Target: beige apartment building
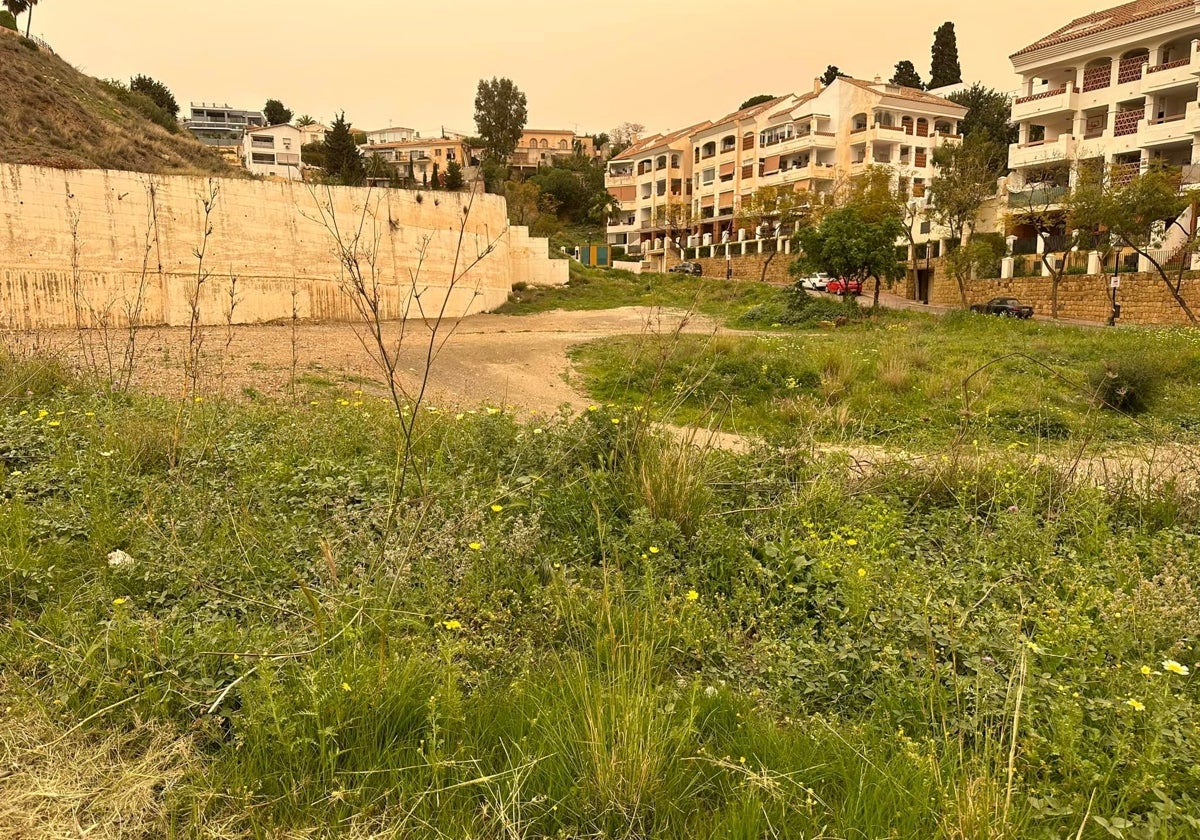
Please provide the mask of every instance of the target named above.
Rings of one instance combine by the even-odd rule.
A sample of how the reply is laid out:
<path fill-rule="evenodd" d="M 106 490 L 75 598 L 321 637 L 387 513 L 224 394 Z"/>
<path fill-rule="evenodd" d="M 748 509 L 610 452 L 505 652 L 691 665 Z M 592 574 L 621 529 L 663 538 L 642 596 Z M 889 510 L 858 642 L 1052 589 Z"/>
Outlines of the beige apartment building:
<path fill-rule="evenodd" d="M 526 129 L 509 161 L 510 166 L 519 170 L 535 170 L 539 167 L 553 165 L 555 159 L 572 156 L 578 143 L 584 155 L 595 158 L 596 152 L 592 138 L 586 135 L 578 135 L 570 130 L 550 130 Z"/>
<path fill-rule="evenodd" d="M 740 204 L 764 186 L 784 186 L 822 196 L 874 164 L 891 168 L 895 183 L 919 208 L 924 206 L 928 186 L 935 176 L 931 154 L 939 145 L 959 142 L 958 125 L 967 110 L 939 96 L 883 82 L 841 78 L 826 87 L 817 82 L 809 93 L 788 95 L 669 135 L 649 137 L 610 161 L 606 184 L 622 206 L 608 227 L 608 242 L 645 255 L 665 252 L 666 247 L 705 247 L 756 239 L 760 233 L 738 226 L 737 215 Z M 942 239 L 945 232 L 923 223 L 917 232 L 917 242 Z M 678 172 L 658 169 L 665 155 L 670 165 L 672 152 L 683 152 Z M 681 216 L 688 230 L 679 232 Z M 772 232 L 782 238 L 787 231 Z"/>
<path fill-rule="evenodd" d="M 466 144 L 462 138 L 427 138 L 401 142 L 380 142 L 358 147 L 367 156 L 374 155 L 398 168 L 401 178 L 416 184 L 427 184 L 433 177 L 435 163 L 439 176 L 444 176 L 449 162 L 455 161 L 465 169 L 470 165 L 470 155 Z"/>

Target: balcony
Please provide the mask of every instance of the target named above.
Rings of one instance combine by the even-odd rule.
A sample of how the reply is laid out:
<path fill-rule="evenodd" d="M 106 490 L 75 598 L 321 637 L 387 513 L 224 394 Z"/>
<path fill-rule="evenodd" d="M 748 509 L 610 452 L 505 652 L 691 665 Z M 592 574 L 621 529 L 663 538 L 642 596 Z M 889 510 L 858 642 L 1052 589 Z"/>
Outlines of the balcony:
<path fill-rule="evenodd" d="M 1188 134 L 1200 134 L 1200 103 L 1190 101 L 1187 105 L 1185 118 L 1184 129 Z"/>
<path fill-rule="evenodd" d="M 1180 88 L 1195 87 L 1197 83 L 1196 77 L 1200 72 L 1200 57 L 1193 50 L 1188 57 L 1167 63 L 1146 67 L 1142 89 L 1144 93 L 1156 93 Z"/>
<path fill-rule="evenodd" d="M 1064 86 L 1018 98 L 1014 102 L 1012 112 L 1012 122 L 1018 122 L 1078 110 L 1079 93 L 1072 83 Z"/>
<path fill-rule="evenodd" d="M 1145 113 L 1143 109 L 1135 109 L 1116 113 L 1114 123 L 1114 137 L 1118 137 L 1132 135 L 1138 132 L 1140 124 L 1145 117 Z"/>
<path fill-rule="evenodd" d="M 1009 167 L 1015 169 L 1073 160 L 1076 154 L 1077 139 L 1071 135 L 1064 135 L 1052 141 L 1035 141 L 1010 147 Z"/>
<path fill-rule="evenodd" d="M 626 175 L 614 175 L 610 174 L 606 176 L 605 182 L 607 187 L 635 186 L 635 176 L 631 173 Z"/>
<path fill-rule="evenodd" d="M 1154 146 L 1181 142 L 1185 140 L 1190 144 L 1192 139 L 1189 135 L 1186 113 L 1180 113 L 1149 121 L 1144 125 L 1138 133 L 1140 146 Z"/>

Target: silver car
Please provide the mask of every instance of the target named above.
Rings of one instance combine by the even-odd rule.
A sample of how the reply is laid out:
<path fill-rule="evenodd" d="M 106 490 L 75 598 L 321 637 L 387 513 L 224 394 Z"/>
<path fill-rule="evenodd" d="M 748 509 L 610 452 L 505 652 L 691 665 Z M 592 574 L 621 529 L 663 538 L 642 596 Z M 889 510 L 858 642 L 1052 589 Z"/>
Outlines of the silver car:
<path fill-rule="evenodd" d="M 807 277 L 801 278 L 800 285 L 806 290 L 822 292 L 826 291 L 831 278 L 825 273 L 819 272 Z"/>

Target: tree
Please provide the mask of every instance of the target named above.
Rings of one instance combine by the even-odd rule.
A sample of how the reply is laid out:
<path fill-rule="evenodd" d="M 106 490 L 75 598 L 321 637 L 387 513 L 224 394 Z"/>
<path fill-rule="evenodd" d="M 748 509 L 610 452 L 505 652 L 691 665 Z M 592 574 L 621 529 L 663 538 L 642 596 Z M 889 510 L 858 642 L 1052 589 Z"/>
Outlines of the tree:
<path fill-rule="evenodd" d="M 276 99 L 268 99 L 264 106 L 263 111 L 269 125 L 280 125 L 290 123 L 293 117 L 293 112 L 285 107 L 282 102 Z"/>
<path fill-rule="evenodd" d="M 442 185 L 441 181 L 440 166 L 436 161 L 433 165 L 429 183 L 430 187 L 435 190 L 441 189 Z"/>
<path fill-rule="evenodd" d="M 802 254 L 789 269 L 793 276 L 805 275 L 815 271 L 824 272 L 832 276 L 865 282 L 869 278 L 895 279 L 900 273 L 900 264 L 896 261 L 895 241 L 902 233 L 898 220 L 890 217 L 871 222 L 855 206 L 846 206 L 827 211 L 817 225 L 801 226 L 796 235 L 796 241 Z"/>
<path fill-rule="evenodd" d="M 610 152 L 610 158 L 619 155 L 639 140 L 645 130 L 645 126 L 638 123 L 624 122 L 611 130 L 609 134 L 611 143 Z"/>
<path fill-rule="evenodd" d="M 12 19 L 12 26 L 10 28 L 14 31 L 19 31 L 16 25 L 16 19 L 30 8 L 28 0 L 0 0 L 0 4 L 8 12 Z"/>
<path fill-rule="evenodd" d="M 156 105 L 173 118 L 177 118 L 179 106 L 171 91 L 162 83 L 146 75 L 139 75 L 131 79 L 129 89 L 133 92 L 143 94 L 152 100 Z"/>
<path fill-rule="evenodd" d="M 304 166 L 325 169 L 325 162 L 326 144 L 320 140 L 303 145 L 301 149 L 302 158 Z"/>
<path fill-rule="evenodd" d="M 997 194 L 997 180 L 990 164 L 995 151 L 991 143 L 983 139 L 971 139 L 957 145 L 944 145 L 935 150 L 932 160 L 937 168 L 937 176 L 930 185 L 929 192 L 930 213 L 934 220 L 949 230 L 953 241 L 960 242 L 972 235 L 982 204 Z"/>
<path fill-rule="evenodd" d="M 899 181 L 889 167 L 882 165 L 873 165 L 849 182 L 841 206 L 854 207 L 867 222 L 882 223 L 891 220 L 898 224 L 900 232 L 911 246 L 915 246 L 915 227 L 924 214 L 924 210 L 919 203 L 910 200 L 905 187 L 902 191 Z M 882 281 L 887 281 L 890 289 L 893 280 L 899 279 L 899 271 L 894 275 L 874 275 L 873 305 L 878 307 Z M 915 263 L 915 247 L 913 251 Z"/>
<path fill-rule="evenodd" d="M 993 244 L 984 237 L 972 239 L 965 244 L 951 249 L 946 256 L 946 264 L 949 271 L 956 281 L 964 310 L 969 308 L 969 300 L 966 288 L 972 278 L 979 275 L 985 268 L 993 263 L 997 255 Z"/>
<path fill-rule="evenodd" d="M 1180 194 L 1179 170 L 1155 166 L 1142 173 L 1129 173 L 1115 164 L 1110 170 L 1099 172 L 1082 172 L 1067 205 L 1073 226 L 1086 230 L 1105 230 L 1120 245 L 1130 249 L 1149 262 L 1189 322 L 1197 325 L 1197 317 L 1181 293 L 1181 287 L 1193 255 L 1200 250 L 1200 237 L 1196 220 L 1198 209 L 1192 197 Z M 1174 241 L 1170 252 L 1165 255 L 1159 249 L 1169 240 Z M 1191 207 L 1190 222 L 1186 212 Z"/>
<path fill-rule="evenodd" d="M 327 134 L 324 143 L 324 168 L 327 176 L 333 183 L 351 186 L 360 186 L 363 182 L 365 171 L 363 157 L 351 135 L 350 129 L 343 112 L 336 117 L 330 130 Z"/>
<path fill-rule="evenodd" d="M 967 109 L 967 114 L 959 123 L 959 133 L 965 138 L 982 138 L 992 142 L 995 153 L 992 160 L 992 170 L 998 178 L 1008 171 L 1008 148 L 1018 140 L 1018 126 L 1011 124 L 1011 101 L 1008 95 L 986 87 L 978 82 L 967 89 L 950 94 L 947 99 Z"/>
<path fill-rule="evenodd" d="M 796 224 L 809 214 L 811 208 L 810 195 L 805 191 L 797 191 L 788 186 L 767 186 L 759 189 L 741 202 L 735 217 L 736 226 L 754 231 L 756 238 L 763 240 L 764 249 L 767 255 L 763 262 L 760 280 L 765 282 L 769 267 L 778 253 L 777 240 L 781 235 L 792 235 Z"/>
<path fill-rule="evenodd" d="M 928 86 L 930 90 L 961 83 L 962 79 L 955 26 L 952 22 L 945 22 L 936 32 L 931 52 L 932 56 L 930 78 Z"/>
<path fill-rule="evenodd" d="M 827 87 L 833 83 L 837 78 L 846 77 L 848 75 L 842 72 L 837 66 L 833 65 L 829 65 L 821 78 L 822 84 Z"/>
<path fill-rule="evenodd" d="M 0 11 L 0 28 L 4 28 L 16 32 L 17 30 L 16 22 L 13 13 L 6 8 Z"/>
<path fill-rule="evenodd" d="M 295 119 L 295 125 L 300 128 L 303 128 L 317 124 L 317 120 L 310 115 L 306 114 L 303 114 Z"/>
<path fill-rule="evenodd" d="M 506 159 L 513 153 L 521 137 L 527 121 L 527 98 L 509 78 L 494 79 L 490 82 L 479 80 L 475 102 L 475 119 L 479 136 L 483 143 L 486 158 Z"/>
<path fill-rule="evenodd" d="M 529 181 L 507 181 L 504 186 L 504 193 L 508 210 L 510 224 L 529 228 L 530 232 L 538 236 L 548 236 L 558 231 L 558 224 L 556 215 L 557 206 L 553 198 L 542 194 L 537 185 Z"/>
<path fill-rule="evenodd" d="M 458 191 L 464 187 L 463 167 L 455 159 L 448 162 L 445 175 L 445 188 L 448 190 Z"/>
<path fill-rule="evenodd" d="M 771 94 L 760 94 L 752 97 L 741 104 L 738 110 L 743 110 L 772 101 L 777 97 Z"/>
<path fill-rule="evenodd" d="M 891 84 L 896 85 L 924 90 L 925 86 L 912 61 L 906 60 L 896 63 L 894 74 L 890 81 Z"/>
<path fill-rule="evenodd" d="M 1054 256 L 1056 249 L 1049 247 L 1051 237 L 1067 234 L 1069 212 L 1066 208 L 1072 203 L 1070 189 L 1071 171 L 1064 167 L 1056 167 L 1036 174 L 1026 173 L 1026 189 L 1010 193 L 1009 205 L 1012 222 L 1032 228 L 1045 247 L 1041 248 L 1040 259 L 1051 279 L 1051 317 L 1057 319 L 1059 315 L 1059 291 L 1067 266 L 1067 258 L 1058 261 Z"/>

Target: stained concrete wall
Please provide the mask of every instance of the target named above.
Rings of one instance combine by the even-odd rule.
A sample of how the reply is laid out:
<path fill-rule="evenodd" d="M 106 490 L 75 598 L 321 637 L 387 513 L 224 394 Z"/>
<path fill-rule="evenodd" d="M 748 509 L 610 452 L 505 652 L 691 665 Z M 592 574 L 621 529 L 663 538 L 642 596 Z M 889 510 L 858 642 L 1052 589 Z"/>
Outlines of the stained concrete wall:
<path fill-rule="evenodd" d="M 489 310 L 505 302 L 514 281 L 548 284 L 566 282 L 566 265 L 549 259 L 547 241 L 530 238 L 525 228 L 508 228 L 505 201 L 498 196 L 326 187 L 271 181 L 214 179 L 92 170 L 71 171 L 0 164 L 0 327 L 37 328 L 125 324 L 136 313 L 141 324 L 187 324 L 194 295 L 202 324 L 224 323 L 228 316 L 230 287 L 235 289 L 232 321 L 250 323 L 292 318 L 292 312 L 305 319 L 354 320 L 359 317 L 346 287 L 351 275 L 342 262 L 336 231 L 366 275 L 377 280 L 386 317 L 460 316 Z"/>

